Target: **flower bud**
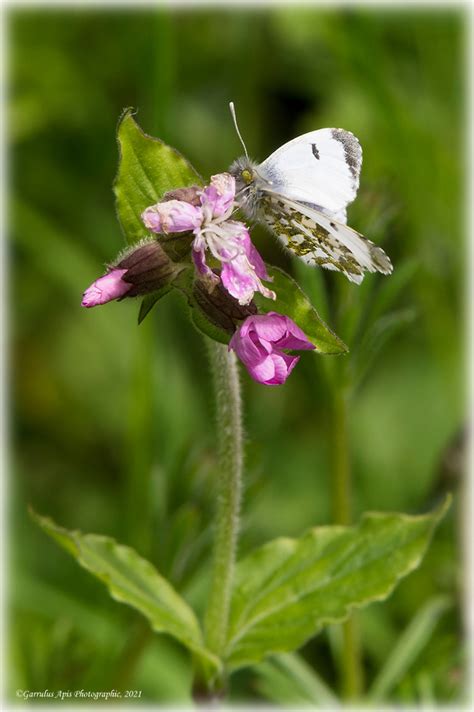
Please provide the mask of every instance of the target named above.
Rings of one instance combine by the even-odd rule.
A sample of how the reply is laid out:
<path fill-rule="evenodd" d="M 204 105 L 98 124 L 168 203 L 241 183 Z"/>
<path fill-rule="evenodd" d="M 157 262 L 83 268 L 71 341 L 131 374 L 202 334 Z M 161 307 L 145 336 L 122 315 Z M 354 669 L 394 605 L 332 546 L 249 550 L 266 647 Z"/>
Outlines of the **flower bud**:
<path fill-rule="evenodd" d="M 114 267 L 126 271 L 122 279 L 129 284 L 130 288 L 125 296 L 136 296 L 155 291 L 171 282 L 183 268 L 183 265 L 174 263 L 168 256 L 161 245 L 157 240 L 143 241 L 124 255 Z"/>
<path fill-rule="evenodd" d="M 219 281 L 210 289 L 207 281 L 202 279 L 196 279 L 193 286 L 193 295 L 196 302 L 210 322 L 229 333 L 233 334 L 241 321 L 252 315 L 257 313 L 257 308 L 253 301 L 246 305 L 242 305 L 233 297 L 228 292 Z"/>
<path fill-rule="evenodd" d="M 137 244 L 118 256 L 116 263 L 110 266 L 108 272 L 93 283 L 83 294 L 82 306 L 91 307 L 103 304 L 113 300 L 142 295 L 156 291 L 173 281 L 185 265 L 172 262 L 157 240 L 149 240 Z"/>
<path fill-rule="evenodd" d="M 121 279 L 126 273 L 127 269 L 114 269 L 96 280 L 84 293 L 81 305 L 88 308 L 104 304 L 108 302 L 125 296 L 132 286 Z"/>

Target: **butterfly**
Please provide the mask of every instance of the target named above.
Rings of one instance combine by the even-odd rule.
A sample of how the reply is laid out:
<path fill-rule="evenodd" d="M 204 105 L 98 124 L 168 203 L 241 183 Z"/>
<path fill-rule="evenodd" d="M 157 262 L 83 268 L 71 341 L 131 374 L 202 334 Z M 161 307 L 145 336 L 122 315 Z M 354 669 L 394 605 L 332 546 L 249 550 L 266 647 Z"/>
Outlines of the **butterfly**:
<path fill-rule="evenodd" d="M 236 202 L 248 218 L 266 224 L 285 246 L 307 264 L 341 272 L 351 281 L 360 284 L 366 272 L 392 273 L 391 260 L 382 249 L 346 224 L 346 208 L 355 198 L 359 185 L 359 178 L 362 161 L 362 151 L 359 141 L 351 132 L 336 128 L 326 128 L 306 133 L 284 144 L 259 165 L 250 160 L 238 128 L 233 103 L 230 107 L 236 130 L 246 155 L 234 161 L 229 170 L 236 180 Z"/>

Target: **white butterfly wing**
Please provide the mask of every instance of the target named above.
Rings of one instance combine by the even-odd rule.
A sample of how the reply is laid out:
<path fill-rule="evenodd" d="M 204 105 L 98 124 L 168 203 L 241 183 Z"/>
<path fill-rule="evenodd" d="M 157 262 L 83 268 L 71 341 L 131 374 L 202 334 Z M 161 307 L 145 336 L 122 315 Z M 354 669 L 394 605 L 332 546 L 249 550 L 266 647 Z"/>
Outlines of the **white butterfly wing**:
<path fill-rule="evenodd" d="M 381 248 L 343 223 L 309 206 L 288 199 L 283 196 L 268 191 L 263 199 L 262 208 L 265 221 L 286 247 L 308 264 L 342 272 L 350 281 L 360 284 L 366 271 L 387 274 L 392 273 L 392 265 L 389 258 Z"/>
<path fill-rule="evenodd" d="M 265 182 L 270 184 L 272 192 L 280 194 L 291 200 L 308 203 L 327 213 L 334 214 L 345 223 L 345 208 L 355 198 L 359 184 L 359 177 L 362 160 L 362 149 L 356 137 L 351 133 L 342 129 L 326 128 L 304 134 L 283 145 L 258 166 L 257 173 Z"/>

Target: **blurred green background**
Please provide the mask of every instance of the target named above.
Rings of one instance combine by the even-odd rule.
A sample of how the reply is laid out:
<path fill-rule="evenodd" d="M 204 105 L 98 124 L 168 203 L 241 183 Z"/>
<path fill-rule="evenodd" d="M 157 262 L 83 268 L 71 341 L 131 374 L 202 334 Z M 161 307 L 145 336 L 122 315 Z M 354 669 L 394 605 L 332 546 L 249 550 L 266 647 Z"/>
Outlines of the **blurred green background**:
<path fill-rule="evenodd" d="M 351 350 L 348 371 L 361 380 L 350 403 L 349 426 L 355 520 L 364 510 L 423 512 L 433 506 L 447 490 L 458 494 L 420 569 L 405 580 L 387 603 L 373 605 L 359 616 L 366 689 L 376 679 L 404 629 L 442 594 L 447 604 L 432 618 L 407 664 L 384 691 L 384 699 L 405 703 L 459 701 L 463 691 L 462 558 L 463 427 L 466 419 L 464 317 L 466 243 L 464 234 L 465 32 L 467 9 L 411 9 L 284 8 L 163 10 L 9 9 L 8 17 L 10 188 L 12 473 L 9 486 L 9 689 L 13 700 L 16 689 L 142 689 L 142 701 L 189 703 L 191 667 L 187 653 L 165 637 L 152 636 L 137 614 L 109 599 L 105 590 L 31 523 L 27 505 L 69 527 L 113 536 L 149 557 L 198 608 L 206 595 L 215 475 L 212 391 L 203 340 L 191 326 L 178 294 L 166 297 L 138 329 L 138 303 L 132 300 L 87 311 L 79 306 L 82 293 L 124 245 L 115 213 L 111 186 L 117 166 L 116 123 L 124 106 L 137 106 L 140 126 L 180 150 L 204 177 L 226 169 L 241 152 L 227 106 L 233 99 L 250 155 L 259 160 L 297 134 L 324 126 L 344 127 L 359 136 L 364 152 L 360 194 L 349 212 L 349 224 L 383 245 L 396 267 L 393 277 L 368 276 L 361 288 L 295 263 L 261 227 L 253 235 L 264 257 L 295 275 Z M 243 372 L 247 469 L 241 553 L 277 535 L 299 535 L 307 526 L 332 522 L 331 440 L 328 426 L 331 398 L 322 358 L 306 353 L 284 388 L 259 387 Z M 280 677 L 275 663 L 240 672 L 232 682 L 231 698 L 241 701 L 302 702 L 296 691 Z M 333 626 L 304 647 L 301 657 L 335 692 L 339 692 L 340 629 Z"/>

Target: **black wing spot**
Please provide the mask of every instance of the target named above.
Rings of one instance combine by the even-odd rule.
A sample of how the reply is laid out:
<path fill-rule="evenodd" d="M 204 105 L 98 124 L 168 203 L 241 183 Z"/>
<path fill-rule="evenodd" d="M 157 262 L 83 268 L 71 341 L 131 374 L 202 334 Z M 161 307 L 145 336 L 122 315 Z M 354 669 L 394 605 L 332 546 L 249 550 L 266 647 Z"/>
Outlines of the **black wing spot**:
<path fill-rule="evenodd" d="M 334 222 L 330 222 L 330 226 L 335 230 L 337 231 L 337 226 Z"/>
<path fill-rule="evenodd" d="M 331 134 L 333 138 L 341 143 L 343 147 L 345 158 L 345 160 L 354 179 L 357 180 L 360 170 L 362 158 L 362 154 L 360 145 L 356 137 L 351 133 L 342 129 L 332 129 Z"/>
<path fill-rule="evenodd" d="M 312 152 L 315 158 L 319 161 L 320 157 L 319 151 L 315 143 L 313 143 L 311 144 L 312 148 Z"/>

